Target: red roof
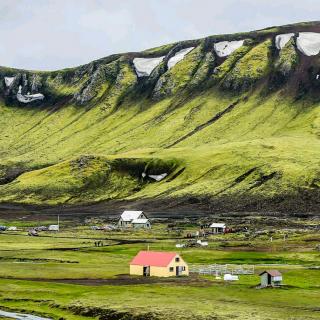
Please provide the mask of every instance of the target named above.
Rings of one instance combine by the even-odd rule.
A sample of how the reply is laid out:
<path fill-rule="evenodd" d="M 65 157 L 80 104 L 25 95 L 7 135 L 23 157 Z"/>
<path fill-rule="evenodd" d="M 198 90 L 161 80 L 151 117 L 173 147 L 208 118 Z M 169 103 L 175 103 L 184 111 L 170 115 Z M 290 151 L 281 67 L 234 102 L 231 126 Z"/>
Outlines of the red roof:
<path fill-rule="evenodd" d="M 133 259 L 130 263 L 131 265 L 135 265 L 152 266 L 165 267 L 169 265 L 169 264 L 172 260 L 177 254 L 173 252 L 164 252 L 144 251 L 140 251 Z"/>

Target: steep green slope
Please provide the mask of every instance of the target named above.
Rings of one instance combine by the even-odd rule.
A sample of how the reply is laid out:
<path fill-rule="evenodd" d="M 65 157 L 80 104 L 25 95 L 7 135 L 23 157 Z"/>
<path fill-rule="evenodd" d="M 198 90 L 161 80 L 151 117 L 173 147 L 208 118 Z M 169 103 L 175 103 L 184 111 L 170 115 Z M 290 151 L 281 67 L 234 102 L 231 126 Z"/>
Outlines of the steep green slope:
<path fill-rule="evenodd" d="M 0 201 L 7 203 L 20 203 L 36 205 L 85 204 L 103 201 L 105 206 L 121 201 L 142 201 L 146 205 L 155 203 L 159 206 L 181 206 L 190 205 L 209 210 L 273 210 L 316 211 L 320 206 L 320 111 L 319 107 L 320 93 L 320 55 L 307 57 L 298 50 L 295 36 L 279 51 L 275 44 L 275 36 L 287 32 L 320 32 L 320 23 L 308 23 L 274 28 L 243 34 L 215 36 L 200 40 L 182 42 L 142 52 L 111 56 L 74 69 L 40 73 L 4 68 L 0 69 L 0 116 Z M 163 61 L 147 76 L 138 78 L 133 59 L 164 56 Z M 217 42 L 244 39 L 244 44 L 225 57 L 218 56 L 215 46 Z M 22 104 L 15 98 L 20 85 L 23 94 L 43 92 L 45 100 Z M 183 48 L 195 47 L 183 59 L 169 69 L 167 62 Z M 6 87 L 5 77 L 14 77 L 12 84 Z M 160 182 L 148 176 L 165 174 Z"/>

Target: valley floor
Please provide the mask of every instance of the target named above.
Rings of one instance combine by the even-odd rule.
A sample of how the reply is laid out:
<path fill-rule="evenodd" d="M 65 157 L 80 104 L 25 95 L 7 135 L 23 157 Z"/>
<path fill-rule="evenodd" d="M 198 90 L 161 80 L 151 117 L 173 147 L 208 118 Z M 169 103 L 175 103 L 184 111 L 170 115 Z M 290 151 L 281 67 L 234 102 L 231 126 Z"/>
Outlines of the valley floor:
<path fill-rule="evenodd" d="M 62 227 L 59 233 L 41 232 L 38 237 L 27 236 L 26 230 L 32 226 L 52 224 L 54 220 L 49 216 L 44 220 L 16 217 L 10 221 L 0 219 L 0 224 L 17 226 L 19 231 L 7 231 L 0 234 L 0 310 L 15 310 L 27 313 L 31 312 L 54 319 L 87 319 L 99 317 L 103 319 L 261 319 L 320 319 L 319 301 L 320 297 L 320 253 L 317 249 L 320 242 L 319 217 L 297 218 L 275 218 L 250 215 L 244 218 L 230 218 L 230 224 L 244 226 L 249 226 L 249 231 L 222 235 L 208 236 L 209 247 L 190 247 L 179 249 L 175 248 L 176 243 L 187 243 L 186 235 L 199 229 L 200 218 L 153 220 L 153 229 L 148 231 L 103 231 L 91 230 L 90 226 L 111 222 L 101 217 L 91 217 L 75 219 L 62 218 Z M 151 250 L 179 251 L 188 264 L 255 264 L 255 275 L 241 275 L 239 282 L 227 283 L 212 276 L 193 274 L 187 278 L 145 278 L 128 276 L 129 262 L 139 250 L 147 249 L 148 245 Z M 258 273 L 265 269 L 278 269 L 283 273 L 284 285 L 281 289 L 256 289 L 259 279 Z M 99 240 L 103 242 L 103 247 L 96 247 L 94 243 Z"/>

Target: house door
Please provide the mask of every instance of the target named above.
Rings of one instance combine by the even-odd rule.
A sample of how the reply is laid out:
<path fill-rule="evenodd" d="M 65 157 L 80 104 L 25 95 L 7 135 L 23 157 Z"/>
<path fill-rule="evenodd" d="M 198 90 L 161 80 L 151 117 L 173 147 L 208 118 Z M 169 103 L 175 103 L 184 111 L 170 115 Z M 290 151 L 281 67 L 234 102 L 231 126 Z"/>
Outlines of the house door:
<path fill-rule="evenodd" d="M 272 283 L 271 279 L 272 281 L 271 277 L 271 276 L 272 275 L 268 274 L 268 285 L 271 285 Z"/>
<path fill-rule="evenodd" d="M 144 266 L 143 269 L 143 276 L 150 276 L 150 266 Z"/>
<path fill-rule="evenodd" d="M 179 276 L 180 274 L 180 267 L 178 266 L 176 266 L 176 276 Z"/>

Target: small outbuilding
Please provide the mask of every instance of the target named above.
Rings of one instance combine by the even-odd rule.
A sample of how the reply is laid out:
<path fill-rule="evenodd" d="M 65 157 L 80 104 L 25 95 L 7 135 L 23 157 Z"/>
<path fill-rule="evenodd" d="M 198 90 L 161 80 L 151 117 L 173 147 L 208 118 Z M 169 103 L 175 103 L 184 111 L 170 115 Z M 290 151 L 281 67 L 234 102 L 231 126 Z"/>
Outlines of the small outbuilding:
<path fill-rule="evenodd" d="M 49 231 L 59 231 L 59 225 L 49 225 L 48 230 Z"/>
<path fill-rule="evenodd" d="M 189 271 L 188 266 L 184 260 L 180 256 L 180 255 L 174 252 L 166 252 L 144 251 L 140 251 L 133 259 L 130 263 L 130 275 L 151 276 L 161 277 L 184 276 L 189 276 Z"/>
<path fill-rule="evenodd" d="M 260 273 L 261 284 L 260 282 L 260 287 L 264 288 L 265 287 L 274 287 L 281 286 L 282 280 L 282 274 L 277 270 L 267 270 Z"/>
<path fill-rule="evenodd" d="M 210 226 L 211 232 L 214 234 L 221 234 L 225 233 L 226 229 L 226 227 L 225 223 L 212 223 Z"/>
<path fill-rule="evenodd" d="M 124 211 L 121 215 L 119 220 L 118 222 L 118 226 L 122 228 L 147 228 L 145 229 L 151 228 L 151 224 L 149 220 L 143 211 Z"/>
<path fill-rule="evenodd" d="M 132 222 L 133 229 L 134 228 L 138 229 L 141 228 L 145 229 L 149 229 L 151 228 L 151 224 L 149 220 L 150 219 L 134 219 Z"/>

